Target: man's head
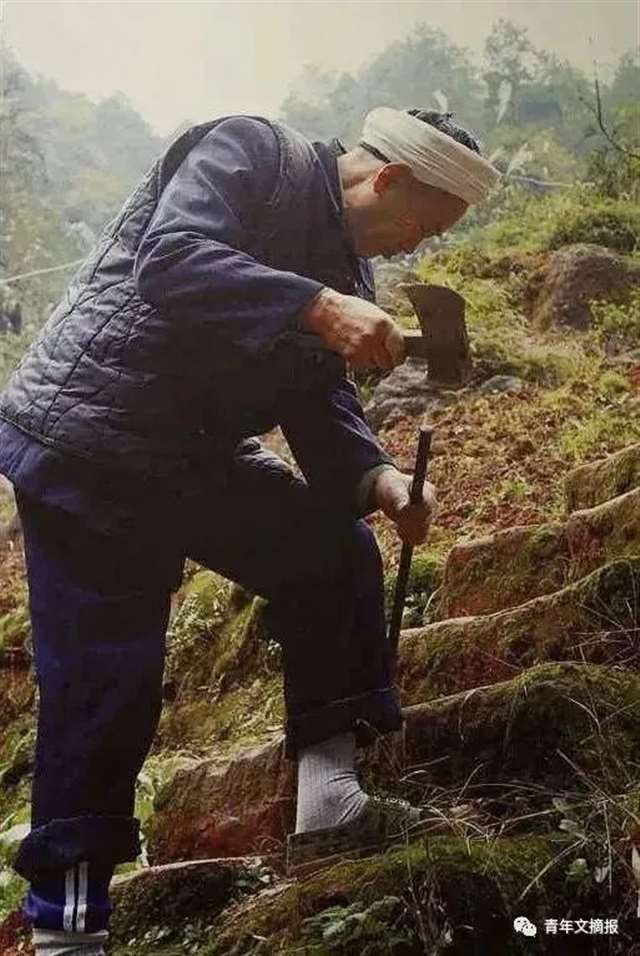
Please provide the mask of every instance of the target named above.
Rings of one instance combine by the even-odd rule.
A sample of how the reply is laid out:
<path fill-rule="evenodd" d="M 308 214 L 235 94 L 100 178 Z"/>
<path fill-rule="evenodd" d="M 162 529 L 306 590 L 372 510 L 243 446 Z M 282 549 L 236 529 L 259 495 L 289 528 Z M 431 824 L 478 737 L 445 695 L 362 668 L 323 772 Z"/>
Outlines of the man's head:
<path fill-rule="evenodd" d="M 412 110 L 405 112 L 381 108 L 368 115 L 359 147 L 338 158 L 338 162 L 343 189 L 346 223 L 357 253 L 366 256 L 382 255 L 387 257 L 402 252 L 412 252 L 423 239 L 446 232 L 463 216 L 471 201 L 477 201 L 477 186 L 465 182 L 465 166 L 482 164 L 481 173 L 490 165 L 481 158 L 478 143 L 469 133 L 451 122 L 451 115 L 430 111 Z"/>

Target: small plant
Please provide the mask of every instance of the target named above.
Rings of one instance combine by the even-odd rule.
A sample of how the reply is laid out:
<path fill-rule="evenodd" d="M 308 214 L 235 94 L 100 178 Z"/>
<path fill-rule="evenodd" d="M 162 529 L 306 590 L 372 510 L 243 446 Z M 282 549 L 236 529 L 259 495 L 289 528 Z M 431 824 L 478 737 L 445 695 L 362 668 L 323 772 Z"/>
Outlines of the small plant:
<path fill-rule="evenodd" d="M 613 371 L 609 371 L 602 374 L 598 382 L 598 392 L 608 398 L 616 398 L 628 392 L 630 387 L 627 379 L 619 373 Z"/>
<path fill-rule="evenodd" d="M 496 496 L 498 500 L 523 501 L 531 492 L 531 487 L 526 479 L 518 477 L 504 479 L 499 485 L 496 490 Z"/>
<path fill-rule="evenodd" d="M 413 934 L 410 930 L 397 928 L 395 924 L 402 912 L 401 900 L 394 896 L 386 896 L 366 907 L 359 901 L 348 906 L 337 906 L 326 909 L 312 917 L 305 919 L 302 925 L 302 937 L 318 943 L 307 950 L 309 956 L 335 952 L 357 954 L 361 956 L 371 956 L 393 952 L 393 947 L 413 941 Z"/>
<path fill-rule="evenodd" d="M 640 289 L 635 289 L 631 292 L 628 302 L 624 304 L 618 304 L 602 301 L 591 302 L 591 309 L 593 317 L 593 324 L 603 343 L 610 342 L 620 348 L 640 348 Z"/>
<path fill-rule="evenodd" d="M 12 868 L 12 863 L 20 843 L 29 831 L 29 824 L 20 820 L 28 811 L 21 813 L 13 812 L 0 822 L 0 924 L 12 912 L 19 907 L 28 888 L 28 883 Z"/>

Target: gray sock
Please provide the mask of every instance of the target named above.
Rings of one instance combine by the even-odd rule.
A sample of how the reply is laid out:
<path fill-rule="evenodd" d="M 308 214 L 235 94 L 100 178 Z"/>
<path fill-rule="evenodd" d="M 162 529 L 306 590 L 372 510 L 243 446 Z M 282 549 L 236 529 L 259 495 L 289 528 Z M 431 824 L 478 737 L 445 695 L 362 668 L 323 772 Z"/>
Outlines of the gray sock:
<path fill-rule="evenodd" d="M 105 956 L 104 946 L 109 936 L 108 929 L 93 933 L 68 932 L 33 928 L 33 944 L 36 956 Z"/>
<path fill-rule="evenodd" d="M 344 823 L 357 816 L 367 800 L 367 795 L 360 787 L 355 770 L 355 733 L 347 732 L 300 750 L 298 757 L 298 787 L 296 829 L 297 833 Z"/>

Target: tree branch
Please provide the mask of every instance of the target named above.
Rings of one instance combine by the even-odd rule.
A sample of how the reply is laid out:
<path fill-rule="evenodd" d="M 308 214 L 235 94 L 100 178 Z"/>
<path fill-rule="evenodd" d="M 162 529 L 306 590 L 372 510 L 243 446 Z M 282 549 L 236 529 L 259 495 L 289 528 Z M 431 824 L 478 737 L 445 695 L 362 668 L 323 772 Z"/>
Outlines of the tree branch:
<path fill-rule="evenodd" d="M 609 143 L 618 151 L 625 155 L 634 159 L 640 160 L 640 154 L 634 152 L 621 145 L 614 137 L 605 126 L 599 80 L 597 72 L 597 67 L 594 63 L 594 83 L 596 102 L 596 106 L 580 97 L 580 101 L 592 112 L 597 121 L 599 128 Z"/>

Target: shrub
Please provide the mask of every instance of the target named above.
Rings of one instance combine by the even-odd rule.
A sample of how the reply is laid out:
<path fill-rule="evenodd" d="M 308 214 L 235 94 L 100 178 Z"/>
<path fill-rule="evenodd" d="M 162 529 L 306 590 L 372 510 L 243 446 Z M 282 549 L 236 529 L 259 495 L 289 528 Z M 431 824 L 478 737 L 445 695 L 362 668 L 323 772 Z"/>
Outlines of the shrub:
<path fill-rule="evenodd" d="M 591 309 L 593 317 L 593 326 L 603 340 L 612 339 L 622 347 L 635 348 L 640 347 L 640 289 L 633 289 L 627 303 L 621 304 L 603 301 L 591 302 Z"/>
<path fill-rule="evenodd" d="M 486 252 L 491 253 L 516 247 L 521 251 L 537 252 L 556 249 L 564 245 L 579 243 L 592 243 L 606 246 L 621 252 L 631 252 L 636 249 L 640 232 L 640 209 L 633 202 L 605 197 L 585 184 L 538 198 L 512 187 L 506 192 L 503 204 L 495 210 L 494 222 L 481 231 L 471 232 L 469 239 Z"/>

